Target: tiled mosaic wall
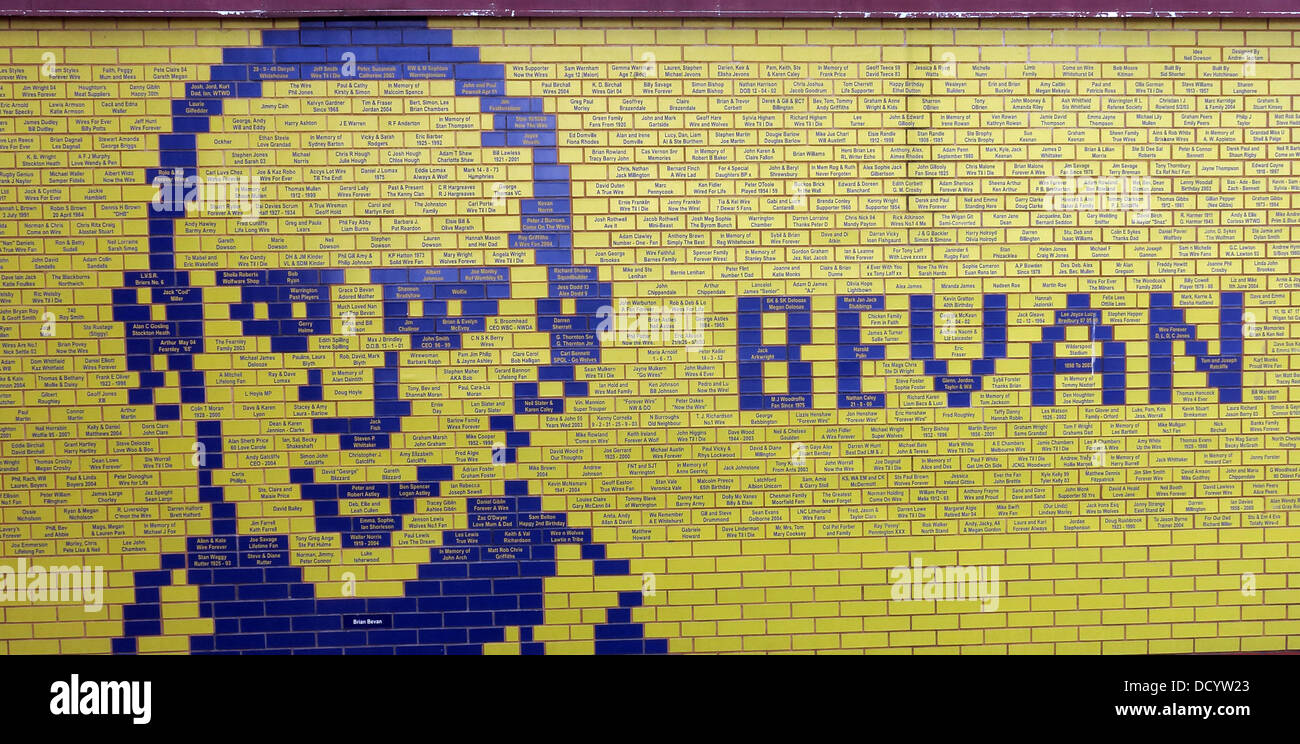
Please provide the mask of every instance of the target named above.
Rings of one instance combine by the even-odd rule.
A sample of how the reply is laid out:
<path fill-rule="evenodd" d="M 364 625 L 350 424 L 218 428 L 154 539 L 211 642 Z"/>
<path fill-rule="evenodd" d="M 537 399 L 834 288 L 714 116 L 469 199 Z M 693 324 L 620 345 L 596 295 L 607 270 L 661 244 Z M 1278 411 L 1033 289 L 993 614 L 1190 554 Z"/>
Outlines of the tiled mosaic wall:
<path fill-rule="evenodd" d="M 0 653 L 111 652 L 555 653 L 576 652 L 1160 653 L 1300 649 L 1300 467 L 1292 418 L 1300 413 L 1296 209 L 1300 23 L 1260 20 L 855 22 L 639 20 L 0 20 L 0 559 L 17 587 L 23 566 L 103 566 L 103 608 L 11 595 L 0 607 Z M 985 594 L 956 594 L 925 566 L 987 577 Z"/>

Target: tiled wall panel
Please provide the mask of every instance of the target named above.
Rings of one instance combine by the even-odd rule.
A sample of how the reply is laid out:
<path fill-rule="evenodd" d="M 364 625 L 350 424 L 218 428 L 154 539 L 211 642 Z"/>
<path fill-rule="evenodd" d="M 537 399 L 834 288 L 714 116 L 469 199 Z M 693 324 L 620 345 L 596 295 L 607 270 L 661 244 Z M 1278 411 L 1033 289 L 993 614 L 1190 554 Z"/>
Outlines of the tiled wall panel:
<path fill-rule="evenodd" d="M 1298 22 L 1263 19 L 832 21 L 471 19 L 158 20 L 0 20 L 0 561 L 8 587 L 30 587 L 33 566 L 103 567 L 103 607 L 10 593 L 0 604 L 0 653 L 591 653 L 595 652 L 1146 653 L 1278 650 L 1300 648 L 1300 439 L 1299 334 Z M 976 596 L 935 580 L 933 566 L 987 579 Z"/>

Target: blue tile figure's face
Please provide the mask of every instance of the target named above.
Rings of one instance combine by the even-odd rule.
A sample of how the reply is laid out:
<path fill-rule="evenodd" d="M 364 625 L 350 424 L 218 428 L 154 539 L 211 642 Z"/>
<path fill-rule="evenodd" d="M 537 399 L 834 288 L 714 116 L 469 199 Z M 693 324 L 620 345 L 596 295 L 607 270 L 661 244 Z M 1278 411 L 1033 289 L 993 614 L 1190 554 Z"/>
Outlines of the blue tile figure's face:
<path fill-rule="evenodd" d="M 328 21 L 262 33 L 262 47 L 227 49 L 208 82 L 187 84 L 187 98 L 173 102 L 172 133 L 160 136 L 159 167 L 151 170 L 149 270 L 127 272 L 125 290 L 115 294 L 115 318 L 126 323 L 128 365 L 142 376 L 132 402 L 153 406 L 156 418 L 193 440 L 194 488 L 211 515 L 210 535 L 188 537 L 185 554 L 163 556 L 162 571 L 140 572 L 118 651 L 138 651 L 138 640 L 163 633 L 158 587 L 181 582 L 199 587 L 193 618 L 212 629 L 190 639 L 194 652 L 233 651 L 474 653 L 494 644 L 540 653 L 531 629 L 544 622 L 544 583 L 561 557 L 586 559 L 596 576 L 626 576 L 627 592 L 610 599 L 627 607 L 641 594 L 624 561 L 606 561 L 589 528 L 571 528 L 564 512 L 547 511 L 518 458 L 539 420 L 565 414 L 565 399 L 586 395 L 575 369 L 601 361 L 597 322 L 611 295 L 593 267 L 574 266 L 568 167 L 558 164 L 555 119 L 537 98 L 507 96 L 504 65 L 479 63 L 477 48 L 453 45 L 451 31 L 429 29 L 423 21 Z M 639 626 L 622 621 L 607 642 L 624 651 L 663 651 L 663 641 L 645 641 Z M 544 344 L 511 344 L 509 334 L 530 334 Z"/>

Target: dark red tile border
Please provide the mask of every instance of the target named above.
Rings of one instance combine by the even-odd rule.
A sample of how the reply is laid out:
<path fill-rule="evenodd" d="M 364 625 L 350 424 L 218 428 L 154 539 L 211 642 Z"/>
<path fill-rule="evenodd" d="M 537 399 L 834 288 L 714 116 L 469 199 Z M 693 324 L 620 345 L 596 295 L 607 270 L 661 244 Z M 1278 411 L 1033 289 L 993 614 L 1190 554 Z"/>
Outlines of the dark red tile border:
<path fill-rule="evenodd" d="M 1300 0 L 1059 0 L 373 0 L 0 0 L 0 15 L 54 16 L 65 15 L 168 15 L 243 17 L 405 14 L 409 15 L 552 16 L 808 17 L 817 18 L 991 17 L 1004 16 L 1062 17 L 1115 15 L 1133 17 L 1205 16 L 1237 17 L 1258 16 L 1300 16 Z"/>

